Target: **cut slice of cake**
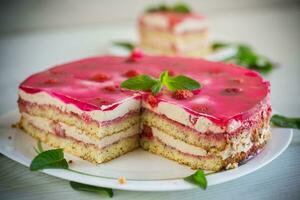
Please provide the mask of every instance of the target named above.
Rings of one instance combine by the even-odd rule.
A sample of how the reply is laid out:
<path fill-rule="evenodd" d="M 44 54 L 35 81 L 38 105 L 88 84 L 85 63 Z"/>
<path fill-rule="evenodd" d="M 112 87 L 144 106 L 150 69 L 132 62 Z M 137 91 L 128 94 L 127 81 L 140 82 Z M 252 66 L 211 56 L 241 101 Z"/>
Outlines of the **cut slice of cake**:
<path fill-rule="evenodd" d="M 194 169 L 198 168 L 215 171 L 227 168 L 235 167 L 239 163 L 256 154 L 262 149 L 270 137 L 269 121 L 271 110 L 269 99 L 269 83 L 263 80 L 259 74 L 241 67 L 198 59 L 174 57 L 152 56 L 143 56 L 133 60 L 124 57 L 100 56 L 61 65 L 30 76 L 19 86 L 19 108 L 21 115 L 20 126 L 30 135 L 54 147 L 64 148 L 68 152 L 95 163 L 102 163 L 117 157 L 140 146 L 147 151 L 163 156 L 189 166 Z M 202 88 L 191 91 L 179 90 L 172 92 L 164 88 L 155 96 L 146 91 L 134 91 L 120 88 L 120 83 L 139 74 L 144 74 L 157 78 L 166 69 L 170 76 L 185 75 L 201 83 Z"/>
<path fill-rule="evenodd" d="M 210 52 L 209 35 L 207 19 L 201 15 L 193 13 L 189 10 L 182 12 L 175 9 L 163 9 L 161 10 L 157 9 L 155 10 L 151 10 L 140 16 L 138 25 L 140 41 L 140 47 L 147 53 L 157 55 L 186 56 L 197 57 L 206 55 Z"/>

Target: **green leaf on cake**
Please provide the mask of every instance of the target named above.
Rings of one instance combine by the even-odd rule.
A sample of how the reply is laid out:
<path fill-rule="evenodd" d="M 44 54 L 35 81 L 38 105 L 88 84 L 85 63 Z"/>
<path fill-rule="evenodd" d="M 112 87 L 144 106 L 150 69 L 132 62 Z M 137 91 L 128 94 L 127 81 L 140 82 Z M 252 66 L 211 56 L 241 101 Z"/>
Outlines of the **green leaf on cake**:
<path fill-rule="evenodd" d="M 159 79 L 156 79 L 150 76 L 146 75 L 140 75 L 130 78 L 126 80 L 121 83 L 121 87 L 124 88 L 132 90 L 141 90 L 145 91 L 150 90 L 154 96 L 155 95 L 158 94 L 165 85 L 169 90 L 173 92 L 177 90 L 183 90 L 181 89 L 192 90 L 198 89 L 202 86 L 197 81 L 183 75 L 179 75 L 174 77 L 172 77 L 168 75 L 168 71 L 165 71 L 160 74 Z"/>
<path fill-rule="evenodd" d="M 126 41 L 117 41 L 112 43 L 115 44 L 113 45 L 119 46 L 128 50 L 131 51 L 135 48 L 136 45 L 133 43 Z"/>
<path fill-rule="evenodd" d="M 275 114 L 271 118 L 271 123 L 276 126 L 278 127 L 291 128 L 300 129 L 300 118 L 291 118 Z"/>
<path fill-rule="evenodd" d="M 158 82 L 154 84 L 151 88 L 151 90 L 152 94 L 156 95 L 157 94 L 160 92 L 163 86 L 164 85 L 160 82 Z"/>
<path fill-rule="evenodd" d="M 230 63 L 234 63 L 235 64 L 240 65 L 246 68 L 251 69 L 258 71 L 262 73 L 266 73 L 270 72 L 273 68 L 273 63 L 267 58 L 263 56 L 258 54 L 248 45 L 243 44 L 227 43 L 219 42 L 215 42 L 212 44 L 212 48 L 214 51 L 227 47 L 232 47 L 236 49 L 236 53 L 233 55 L 229 57 L 224 58 L 223 61 Z"/>
<path fill-rule="evenodd" d="M 155 6 L 149 7 L 150 8 L 146 9 L 146 12 L 150 13 L 155 12 L 169 12 L 186 13 L 190 13 L 191 11 L 190 7 L 186 4 L 182 3 L 177 3 L 173 5 L 161 4 Z"/>
<path fill-rule="evenodd" d="M 205 190 L 207 187 L 207 181 L 206 176 L 203 170 L 197 170 L 195 173 L 183 179 L 188 182 L 196 185 L 200 187 Z"/>
<path fill-rule="evenodd" d="M 95 192 L 93 193 L 103 194 L 110 197 L 113 197 L 113 190 L 109 188 L 100 187 L 89 185 L 84 184 L 71 181 L 70 184 L 73 189 L 78 191 Z"/>
<path fill-rule="evenodd" d="M 172 7 L 172 11 L 182 13 L 190 13 L 191 11 L 190 7 L 186 4 L 182 3 L 178 3 L 176 4 Z"/>
<path fill-rule="evenodd" d="M 68 169 L 68 164 L 65 158 L 64 159 L 64 154 L 63 149 L 52 149 L 54 150 L 50 150 L 44 151 L 40 153 L 33 159 L 31 163 L 30 168 L 31 171 L 35 171 L 43 169 L 53 168 L 58 169 Z"/>
<path fill-rule="evenodd" d="M 152 88 L 157 82 L 157 80 L 156 80 L 151 77 L 147 75 L 139 75 L 128 79 L 121 83 L 121 87 L 124 88 L 132 90 L 148 90 Z"/>
<path fill-rule="evenodd" d="M 182 90 L 180 89 L 192 90 L 199 89 L 201 86 L 198 82 L 186 76 L 182 75 L 177 75 L 179 76 L 171 77 L 169 78 L 164 81 L 164 83 L 169 90 L 171 91 Z"/>

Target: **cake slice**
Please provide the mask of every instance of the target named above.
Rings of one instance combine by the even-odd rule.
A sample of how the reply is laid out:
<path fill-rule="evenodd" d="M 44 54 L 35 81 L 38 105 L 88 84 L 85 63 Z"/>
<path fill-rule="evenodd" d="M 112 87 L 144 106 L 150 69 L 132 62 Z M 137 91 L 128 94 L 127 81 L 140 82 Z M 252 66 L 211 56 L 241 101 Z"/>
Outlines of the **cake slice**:
<path fill-rule="evenodd" d="M 183 56 L 199 57 L 207 55 L 210 50 L 208 25 L 207 20 L 204 16 L 194 13 L 189 10 L 185 10 L 183 11 L 175 9 L 155 9 L 144 13 L 140 16 L 138 25 L 140 41 L 140 46 L 146 53 L 158 55 Z"/>
<path fill-rule="evenodd" d="M 19 108 L 21 115 L 20 126 L 30 135 L 54 147 L 63 148 L 68 152 L 95 163 L 102 163 L 124 154 L 140 146 L 145 150 L 165 157 L 186 165 L 194 169 L 202 169 L 215 171 L 235 167 L 241 162 L 258 153 L 265 145 L 270 137 L 269 121 L 271 110 L 269 98 L 269 83 L 262 79 L 259 74 L 244 68 L 232 65 L 191 58 L 155 56 L 143 56 L 133 60 L 123 57 L 99 56 L 57 66 L 31 76 L 22 83 L 19 88 Z M 201 83 L 202 87 L 196 90 L 179 90 L 172 92 L 164 88 L 155 96 L 148 91 L 136 91 L 120 88 L 120 83 L 130 78 L 143 74 L 158 78 L 163 71 L 168 71 L 170 76 L 185 75 Z"/>
<path fill-rule="evenodd" d="M 120 80 L 128 77 L 124 71 L 124 76 L 114 73 L 107 73 L 106 66 L 111 65 L 112 58 L 102 57 L 104 58 L 93 58 L 56 67 L 31 76 L 20 85 L 19 92 L 19 99 L 18 103 L 21 116 L 20 125 L 29 134 L 45 143 L 55 147 L 63 148 L 68 152 L 95 163 L 101 163 L 110 160 L 134 149 L 139 146 L 138 144 L 140 127 L 140 110 L 141 98 L 139 94 L 134 94 L 129 91 L 121 91 L 119 84 Z M 98 64 L 102 65 L 99 69 Z"/>

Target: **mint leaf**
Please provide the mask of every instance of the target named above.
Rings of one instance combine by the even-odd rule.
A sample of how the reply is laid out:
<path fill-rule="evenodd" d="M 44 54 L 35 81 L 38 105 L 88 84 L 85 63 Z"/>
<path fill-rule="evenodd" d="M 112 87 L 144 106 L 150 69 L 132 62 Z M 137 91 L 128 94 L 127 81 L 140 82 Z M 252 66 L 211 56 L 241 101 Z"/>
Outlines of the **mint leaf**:
<path fill-rule="evenodd" d="M 189 176 L 183 179 L 186 181 L 193 184 L 197 185 L 203 189 L 205 190 L 207 187 L 207 180 L 204 172 L 202 171 L 204 170 L 197 170 L 195 173 L 190 176 Z"/>
<path fill-rule="evenodd" d="M 38 154 L 43 152 L 44 150 L 41 144 L 41 142 L 42 141 L 38 140 L 37 145 L 37 147 L 33 147 L 36 153 Z"/>
<path fill-rule="evenodd" d="M 230 57 L 224 58 L 223 61 L 240 65 L 246 68 L 255 70 L 260 72 L 261 73 L 266 73 L 270 72 L 273 68 L 273 64 L 270 60 L 263 56 L 258 54 L 248 45 L 243 44 L 227 43 L 219 42 L 215 42 L 211 45 L 213 50 L 217 50 L 226 47 L 233 47 L 237 49 L 237 53 L 234 55 Z"/>
<path fill-rule="evenodd" d="M 160 82 L 158 82 L 152 86 L 151 89 L 152 94 L 154 95 L 158 94 L 161 90 L 163 86 L 164 85 Z"/>
<path fill-rule="evenodd" d="M 33 171 L 41 170 L 42 169 L 53 168 L 64 169 L 68 169 L 68 164 L 64 157 L 63 149 L 52 149 L 54 150 L 50 150 L 39 153 L 32 161 L 30 166 L 30 170 Z"/>
<path fill-rule="evenodd" d="M 132 51 L 135 47 L 136 45 L 133 43 L 125 41 L 115 41 L 117 42 L 113 42 L 113 44 L 124 48 L 130 51 Z"/>
<path fill-rule="evenodd" d="M 121 83 L 121 87 L 124 88 L 132 90 L 148 90 L 152 88 L 157 82 L 157 80 L 156 80 L 151 77 L 147 75 L 140 75 L 133 77 L 126 80 Z"/>
<path fill-rule="evenodd" d="M 151 92 L 155 95 L 160 92 L 164 85 L 165 86 L 171 91 L 174 91 L 182 89 L 191 90 L 199 89 L 201 86 L 197 81 L 183 75 L 179 75 L 175 77 L 169 77 L 168 75 L 168 71 L 165 71 L 160 74 L 160 76 L 158 80 L 151 77 L 147 75 L 141 75 L 130 78 L 126 80 L 121 83 L 121 87 L 124 88 L 134 90 L 151 90 Z"/>
<path fill-rule="evenodd" d="M 43 147 L 42 146 L 40 139 L 37 143 L 37 147 L 40 153 L 44 151 Z"/>
<path fill-rule="evenodd" d="M 197 81 L 190 78 L 186 76 L 182 75 L 177 75 L 179 76 L 171 77 L 170 77 L 164 81 L 164 83 L 167 87 L 169 90 L 174 91 L 182 89 L 192 90 L 199 89 L 201 86 Z"/>
<path fill-rule="evenodd" d="M 271 118 L 271 123 L 276 126 L 280 127 L 291 128 L 300 129 L 300 118 L 291 118 L 275 114 Z"/>
<path fill-rule="evenodd" d="M 110 197 L 113 197 L 113 190 L 109 188 L 100 187 L 89 185 L 84 184 L 71 181 L 70 180 L 70 185 L 74 190 L 81 191 L 94 192 L 99 194 L 103 194 Z"/>
<path fill-rule="evenodd" d="M 160 4 L 156 6 L 153 6 L 147 9 L 146 12 L 150 13 L 155 12 L 169 12 L 186 13 L 190 13 L 191 11 L 190 7 L 186 4 L 182 3 L 176 3 L 178 4 L 170 5 L 164 4 Z"/>
<path fill-rule="evenodd" d="M 182 13 L 190 13 L 191 11 L 191 10 L 188 5 L 182 3 L 178 3 L 174 5 L 172 9 L 172 11 Z"/>
<path fill-rule="evenodd" d="M 159 77 L 160 81 L 160 82 L 164 83 L 168 78 L 169 76 L 168 75 L 168 71 L 165 71 L 160 74 L 160 79 Z"/>

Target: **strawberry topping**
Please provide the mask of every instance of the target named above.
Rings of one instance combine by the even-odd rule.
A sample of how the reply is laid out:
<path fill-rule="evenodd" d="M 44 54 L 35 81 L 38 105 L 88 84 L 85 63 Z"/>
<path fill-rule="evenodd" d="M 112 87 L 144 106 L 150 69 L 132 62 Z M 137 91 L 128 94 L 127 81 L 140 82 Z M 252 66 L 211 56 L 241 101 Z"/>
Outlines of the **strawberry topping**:
<path fill-rule="evenodd" d="M 226 96 L 230 96 L 239 95 L 242 91 L 242 89 L 240 88 L 225 88 L 225 89 L 221 91 L 221 94 Z"/>
<path fill-rule="evenodd" d="M 97 74 L 91 77 L 90 80 L 98 82 L 104 82 L 110 79 L 110 77 L 105 74 L 101 73 Z"/>
<path fill-rule="evenodd" d="M 124 74 L 125 77 L 130 77 L 128 78 L 133 77 L 139 75 L 139 72 L 136 70 L 130 70 L 125 73 Z"/>
<path fill-rule="evenodd" d="M 182 89 L 184 90 L 178 90 L 173 93 L 173 97 L 178 100 L 181 100 L 189 98 L 193 96 L 194 95 L 193 92 L 189 91 L 190 90 L 186 90 Z"/>
<path fill-rule="evenodd" d="M 131 62 L 135 62 L 142 58 L 143 57 L 143 53 L 140 49 L 136 48 L 131 52 L 131 53 L 128 58 L 127 61 Z"/>
<path fill-rule="evenodd" d="M 158 103 L 157 97 L 156 99 L 153 95 L 149 94 L 147 97 L 146 102 L 150 104 L 151 107 L 155 107 L 159 104 Z"/>

